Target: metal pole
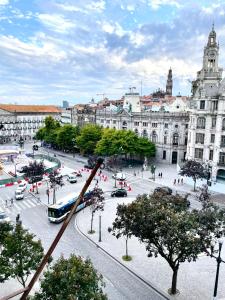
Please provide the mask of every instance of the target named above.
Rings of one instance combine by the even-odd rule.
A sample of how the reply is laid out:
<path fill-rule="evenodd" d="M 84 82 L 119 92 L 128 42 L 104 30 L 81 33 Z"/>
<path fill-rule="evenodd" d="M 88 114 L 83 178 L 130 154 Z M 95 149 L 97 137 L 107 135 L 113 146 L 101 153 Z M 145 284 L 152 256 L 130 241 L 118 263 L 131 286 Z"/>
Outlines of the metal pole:
<path fill-rule="evenodd" d="M 101 215 L 99 215 L 99 242 L 103 241 L 101 239 Z"/>
<path fill-rule="evenodd" d="M 219 275 L 219 271 L 221 260 L 222 262 L 221 255 L 222 243 L 219 243 L 219 254 L 216 260 L 217 260 L 217 268 L 215 282 L 214 290 L 213 299 L 216 299 L 217 297 L 217 291 L 218 283 Z"/>
<path fill-rule="evenodd" d="M 15 177 L 17 177 L 17 172 L 16 163 L 15 166 Z"/>
<path fill-rule="evenodd" d="M 24 293 L 20 299 L 21 300 L 25 300 L 29 294 L 34 284 L 38 278 L 44 267 L 48 261 L 59 241 L 67 227 L 75 212 L 80 202 L 89 186 L 97 171 L 102 164 L 104 159 L 100 158 L 99 158 L 95 166 L 85 184 L 81 191 L 79 196 L 77 200 L 73 206 L 70 212 L 66 218 L 54 240 L 43 259 L 40 265 L 36 271 L 29 284 L 27 289 Z"/>

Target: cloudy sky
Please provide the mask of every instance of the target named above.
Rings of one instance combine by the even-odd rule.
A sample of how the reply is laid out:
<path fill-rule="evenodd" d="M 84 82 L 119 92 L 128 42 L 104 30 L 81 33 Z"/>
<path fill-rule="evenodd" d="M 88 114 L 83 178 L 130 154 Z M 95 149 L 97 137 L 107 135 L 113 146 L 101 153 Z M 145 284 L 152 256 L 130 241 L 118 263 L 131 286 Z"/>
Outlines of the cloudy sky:
<path fill-rule="evenodd" d="M 190 95 L 191 87 L 189 81 L 195 78 L 197 71 L 201 69 L 203 50 L 213 23 L 220 43 L 220 65 L 225 67 L 225 0 L 209 0 L 120 0 L 69 0 L 65 1 L 55 0 L 0 0 L 0 103 L 59 104 L 64 100 L 74 103 L 80 103 L 89 102 L 92 97 L 96 100 L 102 99 L 102 94 L 111 99 L 118 99 L 131 87 L 135 87 L 138 92 L 147 95 L 159 88 L 165 88 L 166 78 L 169 67 L 173 70 L 174 87 L 173 94 Z"/>

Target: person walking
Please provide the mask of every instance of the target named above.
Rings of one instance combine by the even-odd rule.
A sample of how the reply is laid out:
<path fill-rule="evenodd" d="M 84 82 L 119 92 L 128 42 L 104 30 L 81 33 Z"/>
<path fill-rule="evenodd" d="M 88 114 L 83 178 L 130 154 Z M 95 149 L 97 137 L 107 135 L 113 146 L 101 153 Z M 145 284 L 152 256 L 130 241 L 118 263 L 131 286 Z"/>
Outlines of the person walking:
<path fill-rule="evenodd" d="M 180 179 L 178 177 L 177 183 L 178 181 L 178 185 L 180 183 Z"/>
<path fill-rule="evenodd" d="M 183 178 L 181 178 L 181 184 L 183 184 Z"/>
<path fill-rule="evenodd" d="M 10 201 L 11 202 L 11 206 L 13 206 L 14 202 L 14 199 L 12 197 Z"/>
<path fill-rule="evenodd" d="M 160 176 L 162 179 L 162 173 L 161 171 Z"/>
<path fill-rule="evenodd" d="M 174 183 L 172 184 L 176 185 L 176 179 L 174 179 Z"/>
<path fill-rule="evenodd" d="M 158 175 L 159 179 L 161 175 L 161 174 L 160 172 Z"/>
<path fill-rule="evenodd" d="M 5 203 L 5 207 L 8 207 L 8 200 L 6 198 Z"/>

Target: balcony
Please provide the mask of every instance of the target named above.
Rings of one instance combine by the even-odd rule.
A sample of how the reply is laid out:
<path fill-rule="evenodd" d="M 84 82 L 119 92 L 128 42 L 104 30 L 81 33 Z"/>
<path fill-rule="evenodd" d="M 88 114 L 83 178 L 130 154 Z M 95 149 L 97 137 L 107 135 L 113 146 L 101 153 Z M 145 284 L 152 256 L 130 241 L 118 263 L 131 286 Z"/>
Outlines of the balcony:
<path fill-rule="evenodd" d="M 225 160 L 222 160 L 218 162 L 218 165 L 221 166 L 225 166 Z"/>

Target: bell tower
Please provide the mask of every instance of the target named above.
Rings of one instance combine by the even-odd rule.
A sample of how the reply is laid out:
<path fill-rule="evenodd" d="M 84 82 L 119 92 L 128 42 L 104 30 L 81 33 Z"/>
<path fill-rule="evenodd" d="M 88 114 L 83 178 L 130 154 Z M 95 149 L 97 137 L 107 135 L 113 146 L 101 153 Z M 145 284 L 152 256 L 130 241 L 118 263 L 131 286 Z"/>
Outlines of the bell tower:
<path fill-rule="evenodd" d="M 172 70 L 170 67 L 168 74 L 166 88 L 166 95 L 172 96 L 173 81 L 172 78 Z"/>

